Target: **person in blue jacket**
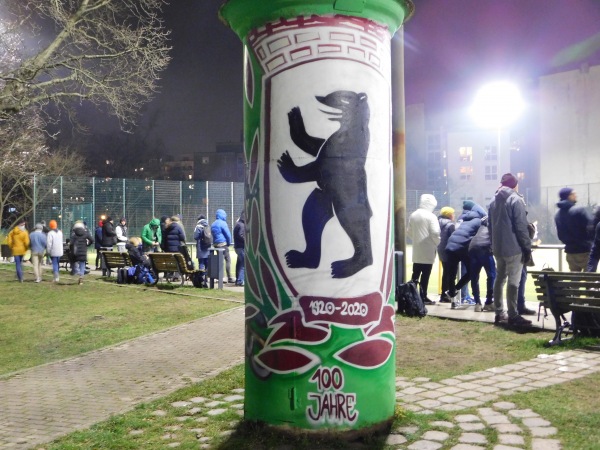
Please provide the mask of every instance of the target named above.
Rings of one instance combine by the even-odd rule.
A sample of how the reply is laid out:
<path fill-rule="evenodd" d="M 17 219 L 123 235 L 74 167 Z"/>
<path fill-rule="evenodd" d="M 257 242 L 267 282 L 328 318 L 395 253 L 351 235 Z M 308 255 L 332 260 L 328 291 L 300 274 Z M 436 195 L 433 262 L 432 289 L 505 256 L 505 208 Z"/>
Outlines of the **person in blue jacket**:
<path fill-rule="evenodd" d="M 230 230 L 227 223 L 227 213 L 222 209 L 218 209 L 216 212 L 216 220 L 212 223 L 211 228 L 213 239 L 213 247 L 218 248 L 224 248 L 224 256 L 226 268 L 226 272 L 228 283 L 234 283 L 235 279 L 231 277 L 231 259 L 229 253 L 229 247 L 232 242 L 232 238 Z"/>
<path fill-rule="evenodd" d="M 446 246 L 447 262 L 449 273 L 448 279 L 449 283 L 449 287 L 446 294 L 452 301 L 451 308 L 456 308 L 460 300 L 455 298 L 462 287 L 470 281 L 470 273 L 469 269 L 470 263 L 468 251 L 470 242 L 477 232 L 481 224 L 481 220 L 487 215 L 485 210 L 479 205 L 471 201 L 466 207 L 471 207 L 462 216 L 462 220 L 457 225 L 454 232 L 449 238 Z M 455 284 L 456 277 L 460 262 L 466 269 L 465 274 L 461 276 L 459 282 Z"/>

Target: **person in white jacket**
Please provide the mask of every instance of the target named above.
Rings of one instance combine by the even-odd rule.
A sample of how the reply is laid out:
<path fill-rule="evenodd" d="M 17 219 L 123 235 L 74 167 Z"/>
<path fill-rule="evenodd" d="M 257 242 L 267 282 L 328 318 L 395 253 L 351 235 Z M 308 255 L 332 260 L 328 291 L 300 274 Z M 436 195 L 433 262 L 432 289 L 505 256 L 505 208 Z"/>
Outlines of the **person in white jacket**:
<path fill-rule="evenodd" d="M 56 220 L 51 220 L 49 223 L 50 230 L 47 235 L 47 254 L 51 257 L 52 263 L 52 267 L 54 278 L 54 282 L 59 283 L 59 265 L 60 257 L 63 256 L 63 236 L 62 232 L 58 229 Z"/>
<path fill-rule="evenodd" d="M 436 254 L 437 247 L 440 242 L 440 228 L 438 219 L 433 212 L 438 202 L 432 194 L 423 194 L 420 198 L 420 204 L 418 209 L 410 215 L 408 222 L 407 235 L 412 241 L 413 247 L 412 259 L 413 263 L 413 270 L 411 279 L 420 283 L 423 300 L 424 304 L 432 304 L 436 303 L 427 297 L 428 284 Z"/>

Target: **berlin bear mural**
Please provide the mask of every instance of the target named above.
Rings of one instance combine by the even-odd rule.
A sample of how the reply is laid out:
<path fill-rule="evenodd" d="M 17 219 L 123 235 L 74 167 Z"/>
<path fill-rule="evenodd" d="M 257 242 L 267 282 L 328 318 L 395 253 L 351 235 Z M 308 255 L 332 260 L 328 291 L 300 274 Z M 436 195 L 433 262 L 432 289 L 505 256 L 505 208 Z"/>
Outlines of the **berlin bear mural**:
<path fill-rule="evenodd" d="M 289 268 L 316 268 L 320 265 L 323 229 L 329 220 L 336 216 L 341 226 L 350 239 L 354 248 L 354 255 L 346 260 L 334 261 L 331 265 L 331 277 L 336 278 L 347 278 L 373 263 L 370 230 L 370 220 L 372 213 L 368 198 L 365 165 L 369 147 L 370 137 L 368 128 L 370 113 L 367 94 L 349 91 L 335 91 L 324 97 L 315 96 L 319 102 L 338 111 L 321 111 L 332 116 L 328 120 L 340 122 L 340 128 L 326 139 L 311 136 L 306 132 L 301 112 L 298 107 L 292 108 L 288 115 L 291 140 L 302 150 L 317 159 L 303 166 L 297 166 L 288 152 L 283 153 L 277 162 L 280 173 L 287 182 L 294 183 L 317 182 L 317 187 L 311 193 L 304 204 L 302 212 L 302 223 L 306 245 L 305 251 L 291 250 L 286 253 L 286 262 Z"/>

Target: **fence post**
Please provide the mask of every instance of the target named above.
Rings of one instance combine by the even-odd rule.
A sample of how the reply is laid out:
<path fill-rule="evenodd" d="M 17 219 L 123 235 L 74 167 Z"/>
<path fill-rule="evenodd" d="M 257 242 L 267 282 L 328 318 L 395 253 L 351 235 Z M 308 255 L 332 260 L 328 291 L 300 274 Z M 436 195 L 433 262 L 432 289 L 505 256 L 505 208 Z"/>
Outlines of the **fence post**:
<path fill-rule="evenodd" d="M 207 181 L 205 181 L 205 196 L 206 202 L 205 200 L 206 214 L 207 220 L 210 221 L 209 210 L 209 193 L 208 195 L 209 189 L 209 182 Z"/>
<path fill-rule="evenodd" d="M 37 178 L 35 173 L 33 176 L 33 223 L 32 225 L 35 225 L 37 223 L 36 216 L 37 196 Z M 32 227 L 33 230 L 33 226 Z"/>
<path fill-rule="evenodd" d="M 125 217 L 127 216 L 126 211 L 126 179 L 124 178 L 123 177 L 122 190 L 123 209 L 121 217 Z"/>
<path fill-rule="evenodd" d="M 63 225 L 63 176 L 60 176 L 60 213 L 59 211 L 60 217 L 59 215 L 60 223 L 60 227 L 62 231 Z"/>

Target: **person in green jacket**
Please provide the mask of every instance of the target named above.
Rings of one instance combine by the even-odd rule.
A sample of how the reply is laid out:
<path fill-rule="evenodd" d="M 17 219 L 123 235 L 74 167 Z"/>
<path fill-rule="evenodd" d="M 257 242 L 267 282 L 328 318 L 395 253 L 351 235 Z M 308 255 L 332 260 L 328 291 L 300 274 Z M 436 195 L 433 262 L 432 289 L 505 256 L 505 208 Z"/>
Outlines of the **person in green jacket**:
<path fill-rule="evenodd" d="M 162 238 L 159 219 L 153 218 L 149 223 L 145 225 L 142 231 L 141 240 L 142 238 L 143 251 L 144 253 L 158 251 L 160 242 L 161 242 Z"/>

